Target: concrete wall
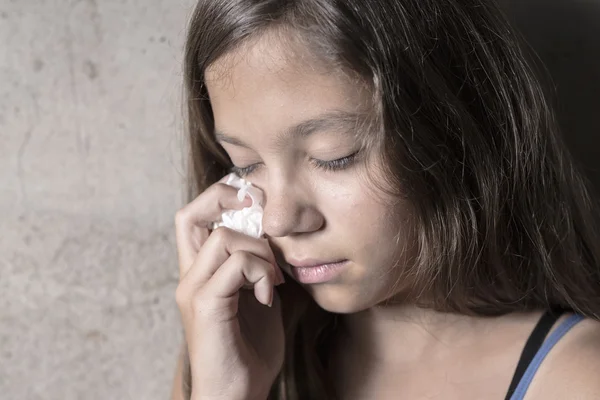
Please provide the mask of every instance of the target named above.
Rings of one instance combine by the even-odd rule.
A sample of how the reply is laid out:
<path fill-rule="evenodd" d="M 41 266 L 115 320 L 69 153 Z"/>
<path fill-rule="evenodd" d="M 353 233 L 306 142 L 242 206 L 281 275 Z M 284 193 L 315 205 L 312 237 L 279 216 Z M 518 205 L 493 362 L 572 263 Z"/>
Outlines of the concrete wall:
<path fill-rule="evenodd" d="M 30 400 L 121 399 L 166 399 L 169 392 L 181 330 L 174 296 L 178 275 L 172 218 L 184 199 L 182 188 L 180 87 L 183 34 L 194 1 L 148 0 L 0 0 L 0 399 Z"/>
<path fill-rule="evenodd" d="M 172 216 L 183 203 L 181 150 L 180 69 L 184 28 L 194 0 L 0 0 L 0 216 L 0 399 L 30 400 L 121 399 L 167 399 L 181 332 L 173 294 L 178 280 Z M 600 13 L 598 0 L 506 0 L 508 10 L 550 67 L 561 99 L 560 117 L 570 142 L 592 172 L 598 159 L 600 60 Z"/>

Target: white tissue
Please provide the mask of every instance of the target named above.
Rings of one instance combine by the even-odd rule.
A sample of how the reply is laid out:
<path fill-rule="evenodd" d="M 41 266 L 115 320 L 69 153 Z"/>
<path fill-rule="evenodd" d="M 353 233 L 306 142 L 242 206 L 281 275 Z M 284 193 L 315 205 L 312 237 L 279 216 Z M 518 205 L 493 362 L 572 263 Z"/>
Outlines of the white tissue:
<path fill-rule="evenodd" d="M 252 205 L 239 210 L 228 210 L 223 212 L 221 216 L 221 220 L 213 223 L 213 229 L 223 226 L 237 231 L 253 237 L 258 238 L 263 235 L 262 223 L 263 211 L 262 205 L 263 199 L 263 194 L 261 190 L 254 186 L 249 182 L 240 177 L 232 173 L 226 177 L 224 183 L 239 189 L 237 196 L 239 201 L 242 202 L 247 194 L 252 200 Z"/>

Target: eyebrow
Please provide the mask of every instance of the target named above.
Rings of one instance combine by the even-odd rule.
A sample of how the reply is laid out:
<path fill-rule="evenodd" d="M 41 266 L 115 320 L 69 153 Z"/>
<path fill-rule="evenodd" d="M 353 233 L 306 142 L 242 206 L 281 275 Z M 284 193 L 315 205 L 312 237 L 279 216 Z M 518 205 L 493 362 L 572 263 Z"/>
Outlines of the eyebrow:
<path fill-rule="evenodd" d="M 317 132 L 331 129 L 336 130 L 349 130 L 356 129 L 362 119 L 364 119 L 364 115 L 355 112 L 341 111 L 336 110 L 319 115 L 316 117 L 303 121 L 279 133 L 274 140 L 273 148 L 282 148 L 289 139 L 297 137 L 302 138 L 306 138 Z M 219 141 L 246 148 L 251 148 L 248 144 L 237 138 L 229 135 L 215 128 L 215 138 Z"/>

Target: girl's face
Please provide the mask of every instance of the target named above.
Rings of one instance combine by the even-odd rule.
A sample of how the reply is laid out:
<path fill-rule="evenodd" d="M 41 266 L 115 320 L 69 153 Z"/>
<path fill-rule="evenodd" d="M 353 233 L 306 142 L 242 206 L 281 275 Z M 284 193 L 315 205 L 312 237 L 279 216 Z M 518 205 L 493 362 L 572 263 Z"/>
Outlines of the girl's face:
<path fill-rule="evenodd" d="M 359 83 L 340 73 L 324 72 L 307 53 L 286 51 L 289 47 L 267 37 L 215 62 L 206 72 L 206 82 L 213 111 L 217 138 L 229 155 L 238 173 L 265 192 L 263 227 L 283 270 L 294 279 L 301 283 L 321 307 L 332 312 L 347 313 L 366 309 L 396 294 L 398 290 L 398 272 L 409 259 L 408 252 L 399 250 L 410 244 L 408 220 L 410 204 L 403 201 L 393 212 L 389 206 L 390 200 L 365 179 L 366 154 L 361 154 L 355 134 L 369 96 Z M 327 266 L 311 268 L 293 268 L 322 264 Z M 370 161 L 370 168 L 377 168 L 376 161 Z M 393 268 L 398 259 L 399 267 Z"/>

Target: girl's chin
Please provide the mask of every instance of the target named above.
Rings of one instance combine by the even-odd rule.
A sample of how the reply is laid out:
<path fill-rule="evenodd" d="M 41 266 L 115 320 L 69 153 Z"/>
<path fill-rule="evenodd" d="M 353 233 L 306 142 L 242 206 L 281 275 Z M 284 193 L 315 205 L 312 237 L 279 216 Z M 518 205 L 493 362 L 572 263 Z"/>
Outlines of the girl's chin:
<path fill-rule="evenodd" d="M 312 286 L 306 287 L 306 289 L 317 305 L 326 311 L 338 314 L 349 314 L 363 311 L 375 305 L 376 304 L 366 301 L 364 297 L 355 294 L 348 291 L 344 291 L 343 285 L 339 285 L 338 287 L 327 287 L 327 285 L 320 286 Z"/>

